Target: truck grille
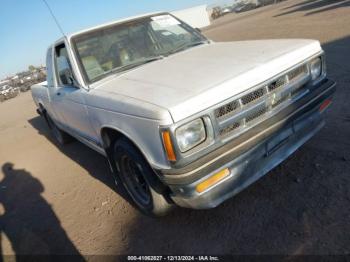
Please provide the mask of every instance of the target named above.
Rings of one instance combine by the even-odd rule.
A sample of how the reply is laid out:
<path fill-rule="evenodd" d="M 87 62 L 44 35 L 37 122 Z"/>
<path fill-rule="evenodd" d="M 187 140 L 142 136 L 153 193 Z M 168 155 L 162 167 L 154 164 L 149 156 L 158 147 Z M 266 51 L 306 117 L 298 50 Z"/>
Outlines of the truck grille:
<path fill-rule="evenodd" d="M 301 66 L 293 70 L 288 73 L 288 78 L 290 81 L 305 76 L 305 74 L 308 74 L 308 70 L 307 65 L 303 65 L 305 66 Z"/>
<path fill-rule="evenodd" d="M 220 118 L 225 116 L 236 111 L 237 108 L 238 110 L 240 106 L 238 101 L 234 101 L 230 103 L 219 108 L 215 110 L 215 114 L 216 118 Z"/>
<path fill-rule="evenodd" d="M 235 122 L 227 126 L 219 131 L 220 132 L 220 136 L 224 136 L 224 135 L 233 131 L 240 127 L 240 123 L 239 122 Z"/>
<path fill-rule="evenodd" d="M 284 86 L 287 82 L 286 80 L 286 76 L 283 76 L 279 78 L 268 85 L 268 89 L 270 92 Z"/>
<path fill-rule="evenodd" d="M 260 88 L 242 97 L 241 100 L 243 105 L 246 105 L 255 101 L 261 98 L 267 93 L 265 88 Z"/>
<path fill-rule="evenodd" d="M 278 111 L 278 108 L 282 108 L 284 104 L 286 104 L 304 90 L 306 90 L 306 84 L 310 78 L 309 75 L 307 64 L 300 66 L 269 82 L 267 84 L 252 91 L 235 100 L 215 109 L 214 113 L 219 127 L 218 132 L 219 137 L 223 138 L 227 138 L 239 133 L 238 130 L 245 130 L 245 128 L 251 127 L 268 118 L 273 112 Z"/>
<path fill-rule="evenodd" d="M 246 118 L 245 116 L 246 123 L 248 123 L 261 117 L 268 111 L 268 106 L 267 108 L 264 104 L 263 106 L 258 107 L 247 114 Z"/>

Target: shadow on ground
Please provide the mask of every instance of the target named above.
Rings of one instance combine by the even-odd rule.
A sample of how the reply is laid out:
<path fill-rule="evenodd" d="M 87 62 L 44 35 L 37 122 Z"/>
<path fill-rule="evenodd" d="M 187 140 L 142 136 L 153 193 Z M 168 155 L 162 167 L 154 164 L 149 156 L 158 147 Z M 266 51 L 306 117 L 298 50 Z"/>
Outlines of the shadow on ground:
<path fill-rule="evenodd" d="M 106 185 L 118 194 L 132 205 L 133 204 L 124 188 L 119 182 L 116 187 L 113 177 L 112 173 L 109 167 L 108 161 L 103 156 L 79 142 L 75 141 L 67 145 L 62 146 L 58 145 L 50 133 L 49 129 L 45 120 L 42 117 L 38 116 L 33 118 L 28 121 L 39 133 L 47 138 L 51 143 L 55 144 L 60 151 L 78 164 L 86 170 L 91 176 L 100 181 Z"/>
<path fill-rule="evenodd" d="M 70 240 L 65 231 L 62 227 L 58 218 L 51 207 L 41 195 L 45 191 L 41 182 L 24 169 L 15 169 L 12 163 L 7 163 L 2 166 L 3 179 L 0 182 L 0 203 L 1 207 L 0 222 L 0 232 L 6 235 L 10 242 L 13 250 L 17 256 L 16 260 L 25 258 L 22 255 L 43 255 L 47 256 L 56 255 L 73 255 L 79 261 L 83 260 L 78 250 Z M 0 262 L 2 260 L 1 243 L 0 241 Z"/>
<path fill-rule="evenodd" d="M 309 0 L 296 4 L 292 5 L 283 9 L 284 10 L 286 10 L 284 12 L 275 16 L 276 17 L 291 14 L 297 12 L 306 12 L 305 16 L 311 15 L 323 12 L 328 11 L 339 8 L 348 7 L 350 7 L 350 1 L 348 0 Z"/>

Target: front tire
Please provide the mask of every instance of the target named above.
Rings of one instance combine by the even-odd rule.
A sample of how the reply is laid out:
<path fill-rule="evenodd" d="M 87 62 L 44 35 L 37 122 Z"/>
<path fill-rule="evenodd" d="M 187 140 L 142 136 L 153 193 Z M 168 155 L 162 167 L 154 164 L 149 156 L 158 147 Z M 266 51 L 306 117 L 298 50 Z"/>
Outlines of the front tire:
<path fill-rule="evenodd" d="M 156 192 L 149 183 L 148 180 L 155 175 L 152 169 L 137 148 L 126 139 L 123 138 L 116 141 L 114 145 L 113 155 L 113 159 L 118 171 L 120 179 L 130 196 L 141 212 L 150 216 L 164 216 L 170 211 L 172 207 L 161 193 Z"/>

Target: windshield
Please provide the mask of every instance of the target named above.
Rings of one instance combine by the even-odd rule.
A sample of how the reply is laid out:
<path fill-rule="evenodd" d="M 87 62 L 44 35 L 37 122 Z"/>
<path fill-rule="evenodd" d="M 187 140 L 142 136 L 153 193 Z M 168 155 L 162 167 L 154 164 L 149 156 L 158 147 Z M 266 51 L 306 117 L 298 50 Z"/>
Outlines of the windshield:
<path fill-rule="evenodd" d="M 114 73 L 124 71 L 156 60 L 161 59 L 165 56 L 181 51 L 196 45 L 203 43 L 208 40 L 197 31 L 168 14 L 162 14 L 138 19 L 128 22 L 99 29 L 74 37 L 72 40 L 76 55 L 86 79 L 89 83 L 94 82 Z"/>

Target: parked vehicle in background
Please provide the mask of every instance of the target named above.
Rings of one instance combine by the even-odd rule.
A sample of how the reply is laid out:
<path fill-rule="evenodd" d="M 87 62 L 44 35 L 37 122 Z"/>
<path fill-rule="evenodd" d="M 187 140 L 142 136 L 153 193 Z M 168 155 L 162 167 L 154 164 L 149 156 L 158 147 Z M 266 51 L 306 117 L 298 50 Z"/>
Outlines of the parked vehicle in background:
<path fill-rule="evenodd" d="M 17 87 L 20 88 L 21 92 L 24 92 L 29 90 L 31 85 L 45 81 L 46 77 L 45 67 L 41 66 L 40 67 L 36 67 L 31 71 L 27 71 L 21 72 L 17 74 L 13 77 L 11 79 L 11 86 Z"/>
<path fill-rule="evenodd" d="M 222 7 L 221 14 L 223 15 L 231 13 L 233 11 L 232 7 L 224 7 L 223 9 Z"/>
<path fill-rule="evenodd" d="M 8 85 L 3 85 L 5 86 L 0 87 L 0 97 L 1 95 L 0 101 L 2 102 L 8 99 L 16 97 L 20 92 L 18 88 L 12 87 Z"/>
<path fill-rule="evenodd" d="M 19 88 L 21 92 L 28 92 L 26 91 L 30 90 L 31 86 L 31 84 L 25 84 L 21 86 L 19 87 L 21 88 Z M 33 82 L 32 84 L 34 84 Z"/>
<path fill-rule="evenodd" d="M 13 98 L 19 95 L 20 93 L 20 89 L 16 87 L 10 87 L 9 97 L 10 98 L 8 99 Z"/>
<path fill-rule="evenodd" d="M 0 89 L 0 94 L 3 98 L 3 100 L 6 100 L 6 97 L 10 91 L 9 88 L 9 86 L 7 85 L 3 85 L 5 86 L 1 86 Z"/>
<path fill-rule="evenodd" d="M 214 20 L 222 16 L 222 12 L 220 7 L 215 7 L 212 9 L 212 13 L 211 16 L 213 20 Z"/>
<path fill-rule="evenodd" d="M 164 215 L 174 203 L 182 207 L 201 209 L 213 208 L 240 192 L 287 158 L 322 128 L 325 124 L 324 112 L 331 105 L 336 83 L 327 78 L 324 53 L 318 41 L 298 39 L 244 41 L 217 43 L 209 40 L 198 31 L 167 13 L 157 13 L 127 19 L 85 30 L 60 39 L 51 45 L 47 52 L 47 82 L 32 86 L 32 95 L 39 114 L 44 117 L 57 142 L 63 145 L 74 137 L 106 157 L 117 181 L 121 182 L 140 210 L 149 215 Z"/>
<path fill-rule="evenodd" d="M 230 13 L 234 13 L 232 12 L 238 13 L 248 11 L 254 9 L 255 9 L 261 6 L 260 2 L 256 1 L 257 2 L 238 1 L 233 4 L 234 5 L 229 6 L 219 7 L 214 7 L 212 10 L 212 15 L 211 15 L 213 20 Z"/>
<path fill-rule="evenodd" d="M 259 7 L 259 5 L 255 3 L 241 3 L 237 5 L 234 8 L 234 12 L 238 13 L 248 11 L 255 9 Z"/>

